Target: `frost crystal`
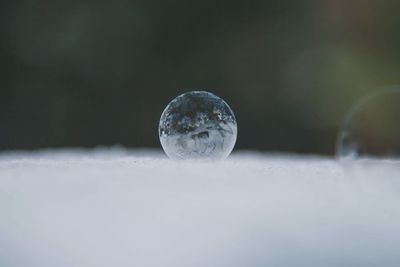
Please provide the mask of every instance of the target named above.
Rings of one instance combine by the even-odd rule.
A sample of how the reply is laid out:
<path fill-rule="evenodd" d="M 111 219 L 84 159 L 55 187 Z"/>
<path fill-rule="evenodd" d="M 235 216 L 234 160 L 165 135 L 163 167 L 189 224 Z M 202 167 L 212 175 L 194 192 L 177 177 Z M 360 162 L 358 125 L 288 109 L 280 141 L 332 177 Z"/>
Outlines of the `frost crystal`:
<path fill-rule="evenodd" d="M 161 117 L 159 127 L 159 133 L 160 141 L 164 150 L 169 157 L 173 159 L 225 159 L 231 152 L 235 144 L 237 135 L 237 125 L 235 117 L 232 111 L 225 101 L 211 93 L 203 91 L 192 91 L 179 96 L 168 104 Z"/>

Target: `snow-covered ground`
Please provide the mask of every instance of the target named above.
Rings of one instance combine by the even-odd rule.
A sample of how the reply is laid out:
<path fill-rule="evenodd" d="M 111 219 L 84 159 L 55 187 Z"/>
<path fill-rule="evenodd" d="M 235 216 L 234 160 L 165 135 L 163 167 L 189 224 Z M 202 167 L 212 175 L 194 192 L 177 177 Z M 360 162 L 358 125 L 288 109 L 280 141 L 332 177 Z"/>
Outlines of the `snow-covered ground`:
<path fill-rule="evenodd" d="M 91 150 L 59 150 L 29 153 L 11 152 L 0 154 L 0 267 L 7 267 L 148 267 L 212 267 L 316 266 L 320 267 L 339 266 L 400 266 L 400 166 L 388 163 L 361 166 L 343 165 L 329 158 L 243 152 L 236 153 L 224 162 L 174 162 L 166 159 L 160 151 L 109 149 Z"/>

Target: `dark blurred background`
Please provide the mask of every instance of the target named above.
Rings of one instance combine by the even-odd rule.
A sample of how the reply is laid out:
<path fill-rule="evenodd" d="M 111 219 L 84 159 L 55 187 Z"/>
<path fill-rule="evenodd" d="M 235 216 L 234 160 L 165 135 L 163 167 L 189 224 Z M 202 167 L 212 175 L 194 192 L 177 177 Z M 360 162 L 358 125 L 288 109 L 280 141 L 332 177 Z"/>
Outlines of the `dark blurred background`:
<path fill-rule="evenodd" d="M 206 89 L 225 99 L 235 112 L 239 126 L 237 148 L 332 154 L 339 126 L 346 113 L 355 101 L 370 91 L 382 86 L 399 83 L 400 65 L 400 1 L 330 0 L 306 1 L 253 1 L 213 0 L 191 1 L 186 0 L 114 1 L 49 1 L 13 0 L 0 3 L 0 150 L 109 145 L 118 144 L 129 147 L 159 147 L 157 128 L 159 118 L 167 103 L 180 93 L 196 89 Z"/>

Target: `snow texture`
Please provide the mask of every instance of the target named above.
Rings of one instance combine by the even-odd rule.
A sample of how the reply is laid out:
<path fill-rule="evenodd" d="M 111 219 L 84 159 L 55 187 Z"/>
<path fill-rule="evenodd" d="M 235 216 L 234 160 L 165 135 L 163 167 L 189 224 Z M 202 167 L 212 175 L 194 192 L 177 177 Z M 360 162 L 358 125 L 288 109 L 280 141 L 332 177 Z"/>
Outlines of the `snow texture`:
<path fill-rule="evenodd" d="M 31 152 L 10 152 L 0 154 L 0 267 L 123 267 L 127 266 L 146 267 L 197 267 L 322 266 L 400 266 L 400 166 L 389 163 L 349 166 L 328 158 L 246 152 L 236 153 L 224 162 L 172 162 L 159 151 L 104 149 L 91 150 L 71 150 Z"/>

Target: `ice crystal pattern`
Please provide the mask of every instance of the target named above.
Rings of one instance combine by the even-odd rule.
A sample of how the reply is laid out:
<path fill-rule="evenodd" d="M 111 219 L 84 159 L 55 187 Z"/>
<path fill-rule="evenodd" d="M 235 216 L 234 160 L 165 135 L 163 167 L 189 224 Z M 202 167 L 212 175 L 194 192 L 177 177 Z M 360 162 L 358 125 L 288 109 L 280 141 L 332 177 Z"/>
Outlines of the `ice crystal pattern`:
<path fill-rule="evenodd" d="M 181 95 L 177 97 L 169 103 L 162 114 L 159 125 L 159 135 L 161 144 L 166 154 L 173 159 L 225 159 L 232 151 L 236 141 L 237 135 L 237 123 L 234 115 L 231 109 L 225 101 L 213 94 L 205 91 L 193 91 Z"/>

